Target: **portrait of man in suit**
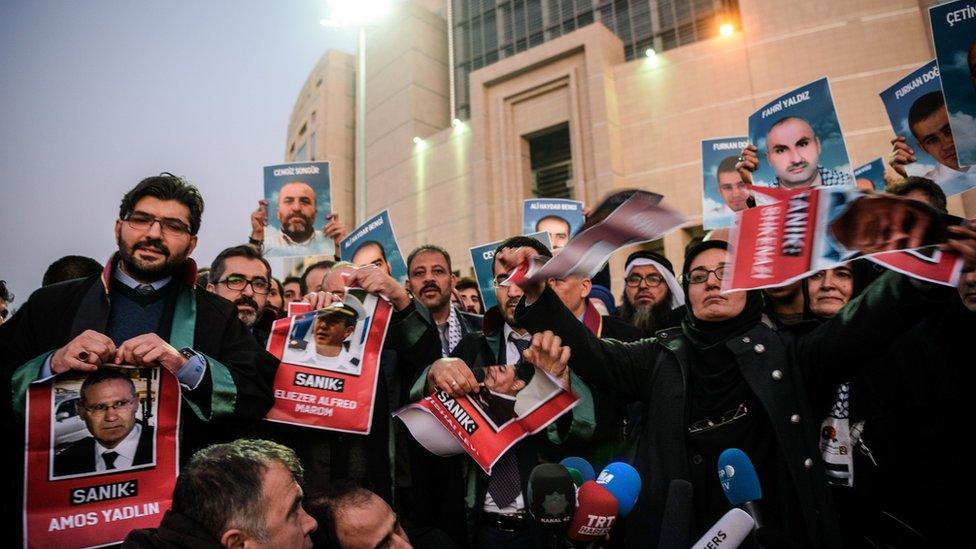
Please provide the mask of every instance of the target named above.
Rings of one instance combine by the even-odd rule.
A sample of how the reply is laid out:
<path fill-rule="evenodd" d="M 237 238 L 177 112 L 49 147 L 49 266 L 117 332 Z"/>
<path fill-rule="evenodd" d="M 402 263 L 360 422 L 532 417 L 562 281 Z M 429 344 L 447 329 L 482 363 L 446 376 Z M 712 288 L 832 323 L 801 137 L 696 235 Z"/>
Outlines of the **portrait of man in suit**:
<path fill-rule="evenodd" d="M 136 414 L 140 401 L 131 377 L 122 371 L 111 368 L 100 368 L 89 375 L 81 384 L 77 406 L 78 415 L 84 421 L 89 435 L 69 445 L 54 456 L 54 476 L 63 476 L 124 470 L 152 464 L 154 460 L 154 428 L 137 421 Z"/>

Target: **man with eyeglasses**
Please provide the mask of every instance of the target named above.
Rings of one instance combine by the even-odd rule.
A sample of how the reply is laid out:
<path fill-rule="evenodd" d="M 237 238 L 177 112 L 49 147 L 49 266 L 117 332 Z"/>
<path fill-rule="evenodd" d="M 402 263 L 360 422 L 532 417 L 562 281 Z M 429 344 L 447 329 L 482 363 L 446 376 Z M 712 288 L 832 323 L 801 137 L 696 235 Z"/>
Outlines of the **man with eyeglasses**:
<path fill-rule="evenodd" d="M 593 396 L 578 378 L 570 374 L 568 384 L 581 401 L 568 413 L 539 433 L 516 443 L 495 463 L 490 477 L 471 463 L 457 464 L 464 457 L 441 460 L 436 477 L 418 498 L 437 512 L 439 527 L 462 529 L 447 532 L 456 540 L 474 538 L 474 547 L 541 547 L 546 545 L 546 534 L 528 514 L 526 494 L 528 480 L 534 466 L 543 461 L 556 462 L 574 452 L 558 446 L 574 440 L 582 444 L 589 440 L 596 423 Z M 493 263 L 493 283 L 497 305 L 488 310 L 484 316 L 482 332 L 469 333 L 462 338 L 449 357 L 434 362 L 417 380 L 410 391 L 410 400 L 416 401 L 438 389 L 454 397 L 487 390 L 484 383 L 491 384 L 485 377 L 485 367 L 518 364 L 529 347 L 531 335 L 514 320 L 515 307 L 523 295 L 519 287 L 506 281 L 511 272 L 496 259 Z M 503 250 L 526 247 L 548 257 L 552 254 L 540 241 L 524 236 L 514 236 L 502 242 L 495 251 L 495 258 Z M 464 531 L 465 525 L 474 525 L 474 532 Z M 556 374 L 567 373 L 562 367 Z"/>
<path fill-rule="evenodd" d="M 237 316 L 252 332 L 262 347 L 266 344 L 270 330 L 270 324 L 275 318 L 269 318 L 259 323 L 266 306 L 271 288 L 271 267 L 267 260 L 251 246 L 241 245 L 225 249 L 219 253 L 211 265 L 207 290 L 232 302 L 237 307 Z"/>
<path fill-rule="evenodd" d="M 3 382 L 14 398 L 6 401 L 3 420 L 7 425 L 21 425 L 28 384 L 70 370 L 94 372 L 104 365 L 118 364 L 165 368 L 175 375 L 182 386 L 181 438 L 179 448 L 184 458 L 203 446 L 228 439 L 264 416 L 274 400 L 266 374 L 278 367 L 275 358 L 260 347 L 237 316 L 238 311 L 230 302 L 196 287 L 196 265 L 189 257 L 196 247 L 204 203 L 197 189 L 180 178 L 166 173 L 143 180 L 123 197 L 114 230 L 119 250 L 101 274 L 38 289 L 0 331 L 0 368 L 5 373 Z M 2 515 L 16 518 L 22 506 L 18 487 L 5 501 L 19 511 Z M 23 428 L 12 427 L 14 439 L 23 437 Z M 17 532 L 21 522 L 13 519 L 12 531 Z M 24 448 L 22 439 L 12 447 Z M 15 488 L 23 485 L 13 478 Z"/>
<path fill-rule="evenodd" d="M 140 424 L 136 419 L 139 400 L 133 380 L 123 371 L 104 367 L 92 373 L 82 383 L 76 405 L 79 417 L 84 421 L 91 435 L 73 443 L 54 457 L 54 476 L 60 476 L 128 469 L 152 463 L 153 457 L 154 427 Z"/>
<path fill-rule="evenodd" d="M 685 304 L 685 294 L 676 280 L 671 262 L 663 256 L 653 251 L 641 250 L 628 255 L 625 264 L 625 287 L 618 313 L 619 318 L 641 330 L 646 337 L 659 330 L 675 326 L 680 322 L 680 318 L 672 318 L 672 312 Z"/>

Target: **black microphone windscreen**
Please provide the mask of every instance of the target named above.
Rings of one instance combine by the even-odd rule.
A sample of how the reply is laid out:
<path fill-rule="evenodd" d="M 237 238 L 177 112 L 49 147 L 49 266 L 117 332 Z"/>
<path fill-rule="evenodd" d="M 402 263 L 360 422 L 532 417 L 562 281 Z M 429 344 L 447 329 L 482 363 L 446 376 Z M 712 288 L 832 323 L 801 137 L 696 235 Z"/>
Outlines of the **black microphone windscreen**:
<path fill-rule="evenodd" d="M 693 487 L 691 483 L 682 479 L 674 479 L 670 482 L 661 525 L 661 530 L 658 547 L 660 549 L 685 549 L 690 546 L 691 522 L 693 511 Z"/>
<path fill-rule="evenodd" d="M 530 513 L 544 529 L 559 532 L 564 531 L 572 519 L 576 508 L 576 488 L 567 469 L 563 465 L 547 463 L 536 466 L 532 471 L 529 478 L 527 490 L 527 502 Z"/>

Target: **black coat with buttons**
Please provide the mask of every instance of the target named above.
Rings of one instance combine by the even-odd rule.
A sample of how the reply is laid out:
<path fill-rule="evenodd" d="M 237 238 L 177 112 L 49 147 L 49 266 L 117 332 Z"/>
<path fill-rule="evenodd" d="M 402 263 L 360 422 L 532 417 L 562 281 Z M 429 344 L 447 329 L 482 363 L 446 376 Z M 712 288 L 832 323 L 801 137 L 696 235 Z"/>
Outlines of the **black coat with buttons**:
<path fill-rule="evenodd" d="M 818 424 L 812 406 L 851 375 L 850 368 L 868 362 L 922 317 L 941 313 L 955 292 L 945 287 L 919 287 L 900 274 L 886 273 L 832 319 L 818 326 L 802 325 L 779 332 L 762 323 L 725 342 L 746 381 L 768 414 L 777 446 L 787 464 L 806 527 L 805 539 L 811 547 L 840 547 L 842 543 L 818 445 Z M 641 495 L 627 522 L 627 546 L 655 546 L 671 479 L 690 479 L 688 448 L 686 442 L 690 344 L 679 327 L 660 331 L 653 337 L 630 343 L 597 339 L 588 332 L 547 288 L 536 302 L 527 308 L 523 301 L 516 311 L 516 320 L 532 333 L 552 329 L 571 350 L 570 368 L 589 385 L 600 387 L 622 399 L 641 401 L 646 411 L 634 464 L 643 481 Z M 695 524 L 694 530 L 705 530 L 711 525 Z"/>

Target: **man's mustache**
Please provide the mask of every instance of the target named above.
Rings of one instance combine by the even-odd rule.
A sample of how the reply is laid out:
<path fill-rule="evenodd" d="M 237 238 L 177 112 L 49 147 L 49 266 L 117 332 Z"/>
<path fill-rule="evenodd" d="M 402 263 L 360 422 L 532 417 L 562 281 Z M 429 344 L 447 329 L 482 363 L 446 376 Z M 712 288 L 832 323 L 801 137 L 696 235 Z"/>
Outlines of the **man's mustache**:
<path fill-rule="evenodd" d="M 146 249 L 155 251 L 169 258 L 170 252 L 160 239 L 147 239 L 138 243 L 133 246 L 133 252 L 142 249 Z"/>
<path fill-rule="evenodd" d="M 250 297 L 242 294 L 239 298 L 234 301 L 234 306 L 244 305 L 252 307 L 255 311 L 259 311 L 260 309 L 259 305 L 255 301 L 254 299 Z"/>
<path fill-rule="evenodd" d="M 427 290 L 430 289 L 436 290 L 439 293 L 441 293 L 440 289 L 437 285 L 432 283 L 433 284 L 427 284 L 422 287 L 420 292 L 422 293 Z"/>

